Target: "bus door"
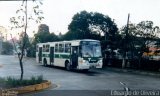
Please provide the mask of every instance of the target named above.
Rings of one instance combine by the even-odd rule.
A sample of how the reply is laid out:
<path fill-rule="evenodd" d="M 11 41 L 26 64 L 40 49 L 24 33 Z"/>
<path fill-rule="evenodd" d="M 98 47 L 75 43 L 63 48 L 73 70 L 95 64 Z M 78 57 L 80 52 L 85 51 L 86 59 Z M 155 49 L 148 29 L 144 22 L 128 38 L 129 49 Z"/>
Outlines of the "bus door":
<path fill-rule="evenodd" d="M 39 64 L 42 60 L 42 47 L 39 47 L 39 54 L 38 52 L 39 60 Z"/>
<path fill-rule="evenodd" d="M 50 64 L 53 64 L 54 62 L 54 47 L 50 47 Z"/>
<path fill-rule="evenodd" d="M 78 46 L 72 46 L 71 57 L 71 67 L 73 68 L 77 68 L 78 64 Z"/>

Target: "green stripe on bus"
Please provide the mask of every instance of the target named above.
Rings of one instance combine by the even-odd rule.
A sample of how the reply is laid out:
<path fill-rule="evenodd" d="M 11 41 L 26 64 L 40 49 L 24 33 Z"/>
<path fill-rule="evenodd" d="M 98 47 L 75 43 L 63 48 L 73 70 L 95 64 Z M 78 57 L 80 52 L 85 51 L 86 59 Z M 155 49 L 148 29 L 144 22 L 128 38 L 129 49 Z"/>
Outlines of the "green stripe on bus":
<path fill-rule="evenodd" d="M 42 54 L 42 57 L 49 57 L 49 54 Z"/>
<path fill-rule="evenodd" d="M 59 58 L 70 59 L 70 55 L 66 54 L 55 54 L 55 56 L 54 54 L 55 58 Z"/>
<path fill-rule="evenodd" d="M 59 58 L 70 59 L 70 54 L 54 54 L 54 58 Z M 42 54 L 42 57 L 50 57 L 50 54 Z"/>
<path fill-rule="evenodd" d="M 54 56 L 55 58 L 59 58 L 59 54 L 55 54 Z"/>

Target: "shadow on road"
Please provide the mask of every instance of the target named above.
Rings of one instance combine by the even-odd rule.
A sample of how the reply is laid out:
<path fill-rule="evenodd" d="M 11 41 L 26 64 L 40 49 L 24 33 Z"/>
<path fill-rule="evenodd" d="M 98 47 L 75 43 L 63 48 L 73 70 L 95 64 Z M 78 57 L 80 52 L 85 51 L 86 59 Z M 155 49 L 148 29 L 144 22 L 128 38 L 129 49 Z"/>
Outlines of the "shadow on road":
<path fill-rule="evenodd" d="M 103 74 L 103 73 L 95 71 L 95 70 L 84 71 L 82 70 L 71 70 L 67 72 L 73 72 L 87 75 L 88 76 L 96 76 L 102 74 Z M 54 66 L 53 66 L 48 65 L 44 67 L 50 68 L 54 68 L 62 70 L 67 71 L 66 69 L 62 67 Z M 43 67 L 45 66 L 41 65 L 39 65 Z"/>

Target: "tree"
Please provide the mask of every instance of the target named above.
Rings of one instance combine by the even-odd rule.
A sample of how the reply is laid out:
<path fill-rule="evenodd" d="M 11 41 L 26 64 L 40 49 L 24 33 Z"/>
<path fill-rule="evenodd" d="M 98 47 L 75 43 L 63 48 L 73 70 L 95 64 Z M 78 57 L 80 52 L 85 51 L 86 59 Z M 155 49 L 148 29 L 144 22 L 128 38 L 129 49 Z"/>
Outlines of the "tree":
<path fill-rule="evenodd" d="M 97 12 L 93 12 L 81 11 L 81 12 L 74 15 L 71 22 L 68 27 L 69 31 L 64 35 L 64 39 L 68 40 L 79 39 L 92 39 L 101 40 L 102 47 L 103 49 L 101 50 L 106 51 L 107 48 L 110 48 L 112 52 L 111 53 L 113 53 L 113 49 L 115 48 L 116 40 L 115 36 L 116 37 L 118 29 L 116 24 L 114 22 L 109 16 L 105 15 L 102 14 Z M 106 52 L 102 52 L 104 53 Z M 114 54 L 110 54 L 112 55 Z"/>
<path fill-rule="evenodd" d="M 53 33 L 50 33 L 47 37 L 47 41 L 50 42 L 59 41 L 59 37 Z"/>
<path fill-rule="evenodd" d="M 131 23 L 128 23 L 128 29 L 127 26 L 125 26 L 120 29 L 122 39 L 121 37 L 121 39 L 119 45 L 122 45 L 118 48 L 122 50 L 123 60 L 122 64 L 122 68 L 123 68 L 125 67 L 127 62 L 126 63 L 127 58 L 129 60 L 134 58 L 135 57 L 135 53 L 137 53 L 136 50 L 136 48 L 139 43 L 139 42 L 136 41 L 140 39 L 136 37 L 135 34 L 137 30 L 136 27 L 136 25 Z M 129 55 L 127 54 L 130 53 Z"/>
<path fill-rule="evenodd" d="M 142 57 L 142 56 L 144 52 L 148 52 L 149 50 L 148 44 L 153 41 L 157 40 L 158 36 L 158 34 L 159 30 L 158 32 L 159 27 L 155 26 L 154 25 L 152 21 L 141 21 L 140 23 L 136 24 L 131 24 L 133 23 L 128 24 L 128 30 L 127 39 L 127 43 L 124 43 L 124 41 L 122 41 L 121 45 L 122 45 L 121 49 L 123 50 L 132 52 L 131 56 L 132 54 L 132 58 L 135 53 L 138 57 L 139 61 L 139 66 L 140 68 L 140 64 Z M 122 38 L 126 37 L 125 30 L 126 30 L 126 26 L 124 26 L 121 30 L 121 32 Z M 127 47 L 125 48 L 122 48 L 122 47 L 125 46 Z M 123 40 L 125 39 L 121 39 Z"/>
<path fill-rule="evenodd" d="M 38 33 L 45 33 L 49 34 L 50 32 L 49 31 L 49 27 L 45 24 L 40 24 L 38 28 Z"/>
<path fill-rule="evenodd" d="M 158 27 L 153 25 L 155 24 L 151 21 L 141 21 L 141 22 L 137 24 L 136 29 L 137 29 L 136 34 L 135 36 L 140 37 L 142 38 L 137 42 L 141 43 L 138 45 L 140 46 L 139 51 L 139 68 L 140 66 L 140 62 L 142 58 L 143 53 L 145 52 L 149 52 L 149 46 L 148 46 L 151 42 L 156 41 L 156 43 L 158 38 L 159 38 L 157 34 L 158 34 L 158 31 L 154 30 Z"/>
<path fill-rule="evenodd" d="M 45 24 L 41 24 L 40 26 L 39 24 L 38 31 L 34 36 L 34 42 L 33 40 L 34 44 L 41 43 L 49 42 L 58 41 L 59 39 L 57 38 L 59 37 L 54 34 L 55 33 L 50 33 L 49 31 L 49 27 Z"/>
<path fill-rule="evenodd" d="M 69 31 L 62 36 L 62 40 L 73 40 L 75 38 L 76 40 L 75 36 L 74 38 L 73 35 L 74 37 L 73 32 Z"/>
<path fill-rule="evenodd" d="M 20 29 L 24 32 L 24 37 L 21 37 L 25 39 L 22 39 L 21 44 L 21 50 L 22 51 L 18 52 L 18 57 L 21 70 L 21 76 L 20 78 L 22 81 L 24 72 L 23 65 L 23 60 L 24 54 L 23 56 L 26 46 L 26 40 L 27 36 L 28 22 L 29 20 L 33 20 L 37 23 L 41 23 L 39 22 L 45 17 L 40 16 L 43 14 L 42 10 L 39 10 L 39 6 L 43 3 L 39 1 L 38 3 L 36 0 L 33 0 L 33 3 L 35 3 L 35 6 L 33 6 L 33 11 L 32 11 L 36 17 L 36 19 L 33 18 L 33 16 L 28 16 L 28 0 L 23 0 L 22 4 L 19 10 L 16 11 L 16 13 L 20 16 L 10 18 L 10 23 L 14 26 L 10 28 L 13 29 L 13 28 Z M 14 41 L 13 40 L 14 46 L 16 49 L 16 45 Z M 12 35 L 11 36 L 12 38 Z"/>
<path fill-rule="evenodd" d="M 50 35 L 49 28 L 46 24 L 40 24 L 38 28 L 38 32 L 34 35 L 34 42 L 39 43 L 43 43 L 48 41 L 47 35 L 48 37 L 49 33 Z"/>
<path fill-rule="evenodd" d="M 154 26 L 153 22 L 151 21 L 141 21 L 141 22 L 137 24 L 135 34 L 134 32 L 134 36 L 139 37 L 141 37 L 141 40 L 139 42 L 141 43 L 140 47 L 141 45 L 141 49 L 145 49 L 143 50 L 141 50 L 141 56 L 144 51 L 145 53 L 145 51 L 148 46 L 148 44 L 158 38 L 157 33 L 158 35 L 158 30 L 156 33 L 155 28 L 157 28 L 157 26 Z M 142 48 L 143 47 L 145 48 Z"/>
<path fill-rule="evenodd" d="M 123 45 L 119 47 L 121 49 L 127 51 L 133 51 L 135 45 L 134 44 L 136 43 L 134 43 L 136 39 L 137 39 L 135 33 L 136 35 L 137 28 L 136 30 L 136 25 L 131 23 L 129 23 L 128 26 L 128 31 L 126 35 L 127 26 L 123 26 L 120 30 L 121 38 L 123 40 L 120 41 L 120 45 Z"/>
<path fill-rule="evenodd" d="M 23 41 L 25 41 L 25 45 L 24 49 L 26 49 L 31 46 L 30 43 L 28 34 L 26 34 L 23 32 L 19 34 L 19 38 L 20 36 L 18 44 L 21 50 L 22 50 L 23 45 L 22 47 L 23 44 Z M 26 36 L 25 37 L 25 35 L 26 35 Z"/>
<path fill-rule="evenodd" d="M 76 39 L 96 39 L 100 40 L 102 35 L 105 35 L 106 38 L 107 36 L 109 40 L 109 37 L 114 35 L 117 31 L 118 29 L 116 25 L 113 21 L 109 16 L 106 16 L 100 13 L 94 12 L 96 13 L 90 12 L 90 13 L 85 11 L 81 11 L 81 12 L 74 15 L 72 19 L 72 21 L 69 25 L 68 30 L 69 28 L 69 32 L 65 34 L 65 38 Z"/>

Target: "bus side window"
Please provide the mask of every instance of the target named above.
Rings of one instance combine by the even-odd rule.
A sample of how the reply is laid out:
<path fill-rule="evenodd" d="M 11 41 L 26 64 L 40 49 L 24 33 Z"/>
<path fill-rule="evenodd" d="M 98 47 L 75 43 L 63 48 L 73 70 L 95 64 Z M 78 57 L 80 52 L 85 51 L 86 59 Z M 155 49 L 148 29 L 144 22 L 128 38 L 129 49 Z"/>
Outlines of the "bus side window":
<path fill-rule="evenodd" d="M 49 52 L 49 45 L 46 45 L 46 52 Z"/>
<path fill-rule="evenodd" d="M 58 44 L 55 44 L 55 52 L 58 52 Z"/>
<path fill-rule="evenodd" d="M 45 45 L 43 45 L 43 52 L 45 52 Z"/>
<path fill-rule="evenodd" d="M 62 44 L 61 52 L 63 53 L 64 51 L 64 44 Z"/>
<path fill-rule="evenodd" d="M 60 53 L 64 52 L 64 44 L 59 44 L 59 52 L 62 52 Z"/>
<path fill-rule="evenodd" d="M 65 44 L 65 53 L 70 53 L 70 49 L 71 45 L 68 43 L 69 44 Z"/>

